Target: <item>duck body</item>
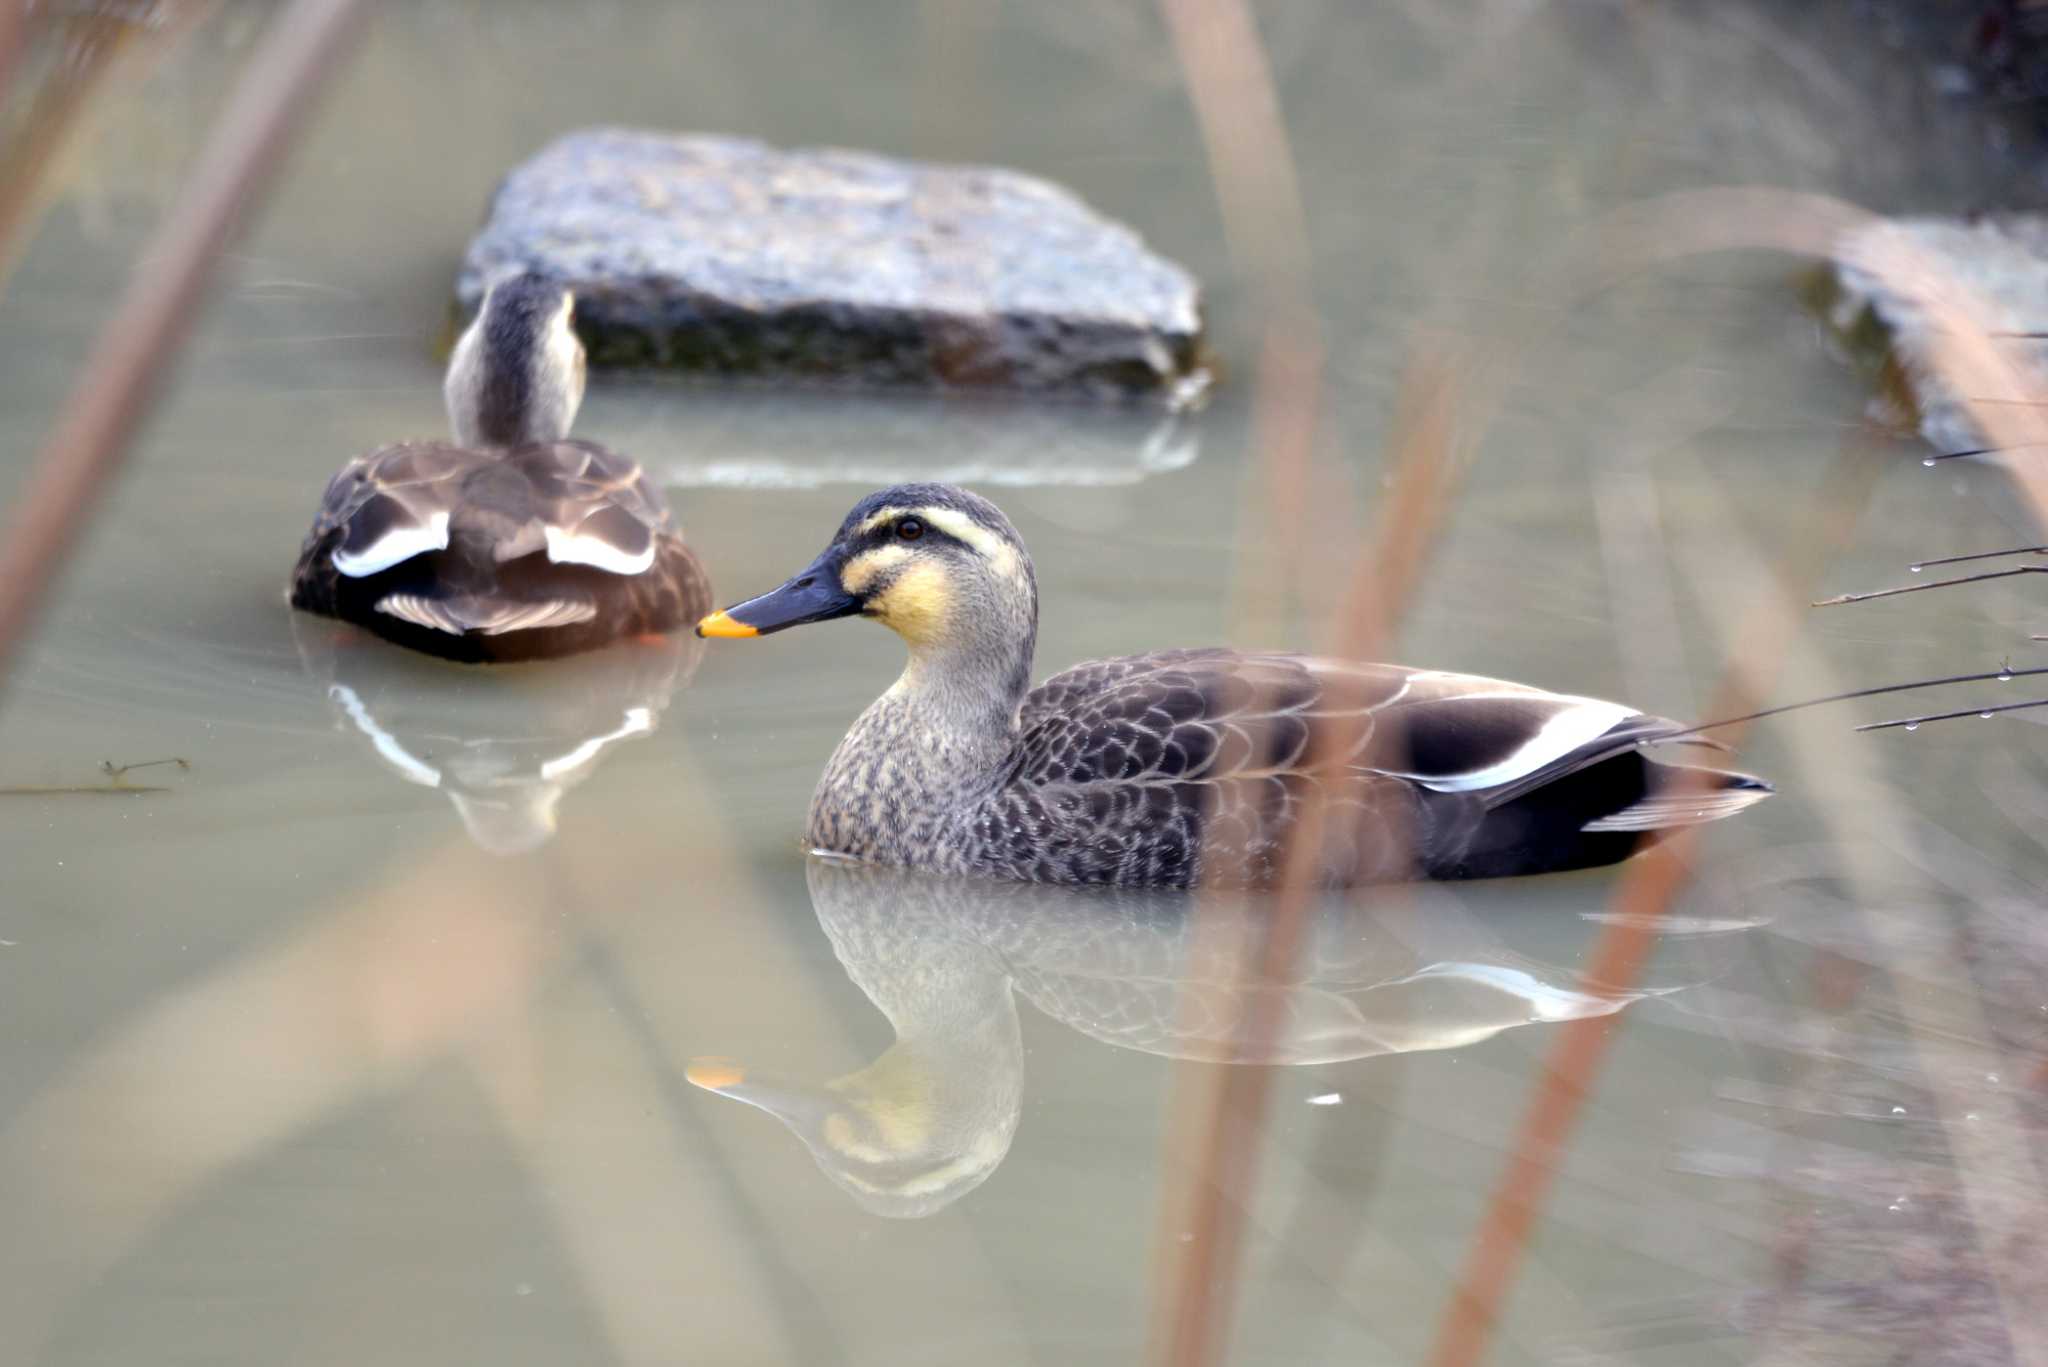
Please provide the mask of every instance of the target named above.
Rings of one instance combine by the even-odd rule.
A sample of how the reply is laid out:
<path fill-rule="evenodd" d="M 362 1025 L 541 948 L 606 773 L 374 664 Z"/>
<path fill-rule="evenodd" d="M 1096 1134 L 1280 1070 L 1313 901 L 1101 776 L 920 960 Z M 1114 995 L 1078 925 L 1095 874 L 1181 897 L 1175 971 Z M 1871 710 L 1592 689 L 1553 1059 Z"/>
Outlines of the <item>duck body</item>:
<path fill-rule="evenodd" d="M 1725 817 L 1769 794 L 1769 785 L 1741 773 L 1692 770 L 1652 758 L 1652 746 L 1696 740 L 1683 725 L 1614 703 L 1470 675 L 1217 648 L 1169 651 L 1088 662 L 1028 688 L 1037 614 L 1035 579 L 1020 539 L 992 503 L 946 485 L 908 485 L 876 494 L 856 507 L 825 554 L 784 587 L 705 619 L 700 635 L 750 635 L 855 612 L 880 619 L 904 636 L 912 651 L 905 674 L 857 720 L 829 761 L 812 800 L 806 834 L 812 848 L 868 861 L 1046 883 L 1165 887 L 1270 885 L 1280 876 L 1312 793 L 1327 804 L 1314 869 L 1327 885 L 1532 874 L 1618 862 L 1658 832 Z M 1310 752 L 1338 739 L 1349 747 L 1333 763 Z"/>
<path fill-rule="evenodd" d="M 710 586 L 698 559 L 676 531 L 670 509 L 636 463 L 595 443 L 566 439 L 503 450 L 479 449 L 438 442 L 401 443 L 353 460 L 330 483 L 294 571 L 289 602 L 298 608 L 355 623 L 394 643 L 463 662 L 513 661 L 566 655 L 600 647 L 621 637 L 671 631 L 699 617 L 710 605 Z"/>
<path fill-rule="evenodd" d="M 1165 887 L 1270 885 L 1279 877 L 1302 806 L 1316 785 L 1308 750 L 1313 727 L 1342 727 L 1360 733 L 1352 755 L 1328 786 L 1320 880 L 1333 885 L 1531 874 L 1614 863 L 1635 851 L 1644 831 L 1726 815 L 1771 791 L 1748 776 L 1728 775 L 1714 793 L 1660 812 L 1659 796 L 1682 771 L 1647 757 L 1642 748 L 1685 728 L 1613 703 L 1552 693 L 1476 676 L 1285 655 L 1196 648 L 1089 662 L 1055 676 L 1025 696 L 1007 751 L 993 767 L 960 762 L 970 756 L 932 736 L 913 698 L 884 698 L 862 716 L 828 764 L 812 803 L 806 837 L 812 848 L 872 861 L 1049 883 Z"/>
<path fill-rule="evenodd" d="M 567 438 L 584 386 L 584 355 L 570 325 L 574 301 L 562 287 L 529 275 L 495 285 L 452 355 L 445 392 L 455 440 L 399 443 L 355 459 L 330 481 L 293 573 L 288 601 L 296 608 L 352 622 L 394 643 L 463 662 L 527 660 L 589 651 L 626 636 L 673 631 L 710 607 L 709 579 L 681 535 L 665 500 L 637 463 L 596 443 Z"/>

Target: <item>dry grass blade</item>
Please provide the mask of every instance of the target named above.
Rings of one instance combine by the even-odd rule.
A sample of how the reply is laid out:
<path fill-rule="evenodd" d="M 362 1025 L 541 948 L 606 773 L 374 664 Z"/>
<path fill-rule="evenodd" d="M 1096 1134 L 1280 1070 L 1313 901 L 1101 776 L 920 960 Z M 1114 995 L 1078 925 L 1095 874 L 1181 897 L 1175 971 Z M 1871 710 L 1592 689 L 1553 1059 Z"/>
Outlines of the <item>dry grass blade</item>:
<path fill-rule="evenodd" d="M 1263 317 L 1261 354 L 1252 389 L 1255 447 L 1267 529 L 1299 556 L 1299 538 L 1290 535 L 1305 517 L 1312 480 L 1324 353 L 1308 281 L 1309 245 L 1297 174 L 1272 72 L 1253 15 L 1244 0 L 1161 0 L 1161 7 L 1197 114 L 1233 257 L 1249 279 Z M 1265 1105 L 1263 1069 L 1243 1069 L 1203 1104 L 1190 1102 L 1182 1071 L 1174 1108 L 1193 1112 L 1187 1124 L 1196 1137 L 1187 1164 L 1166 1168 L 1186 1174 L 1184 1190 L 1164 1192 L 1159 1236 L 1160 1268 L 1150 1358 L 1179 1365 L 1220 1362 L 1228 1342 L 1242 1239 L 1242 1212 L 1233 1195 L 1251 1172 Z M 1264 961 L 1290 960 L 1301 929 L 1281 915 L 1269 930 Z M 1279 620 L 1279 594 L 1253 591 L 1239 607 L 1264 622 Z M 1185 1244 L 1168 1233 L 1184 1224 L 1193 1231 Z"/>
<path fill-rule="evenodd" d="M 1598 1015 L 1562 1023 L 1488 1204 L 1446 1308 L 1429 1361 L 1433 1367 L 1474 1367 L 1485 1358 L 1537 1221 L 1613 1037 L 1612 1022 Z M 1716 710 L 1734 712 L 1763 691 L 1763 675 L 1775 671 L 1799 629 L 1787 604 L 1800 598 L 1800 581 L 1818 577 L 1825 559 L 1854 531 L 1874 480 L 1875 466 L 1853 441 L 1838 458 L 1814 498 L 1814 537 L 1796 563 L 1778 567 L 1782 603 L 1772 598 L 1758 604 L 1716 695 Z M 1657 941 L 1666 913 L 1691 880 L 1691 853 L 1701 834 L 1696 827 L 1683 829 L 1623 867 L 1579 988 L 1590 995 L 1624 994 L 1635 984 Z M 1723 726 L 1741 725 L 1768 713 L 1749 712 Z M 1687 780 L 1704 789 L 1704 776 Z"/>
<path fill-rule="evenodd" d="M 4 104 L 14 71 L 27 44 L 29 33 L 27 0 L 7 0 L 0 4 L 0 104 Z"/>
<path fill-rule="evenodd" d="M 2029 554 L 2048 554 L 2048 546 L 2025 546 L 1993 551 L 1971 553 L 1926 559 L 1916 562 L 1911 568 L 1916 572 L 1935 565 L 1943 565 Z"/>
<path fill-rule="evenodd" d="M 1906 594 L 2037 573 L 2048 572 L 2048 566 L 2023 566 L 2015 568 L 1899 586 L 1878 590 L 1843 594 L 1813 601 L 1812 607 L 1835 606 L 1897 596 Z"/>
<path fill-rule="evenodd" d="M 1925 714 L 1860 725 L 1855 728 L 1859 732 L 1900 728 L 1911 730 L 1925 723 L 1973 717 L 1987 719 L 1998 714 L 2048 706 L 2048 700 L 2029 701 Z"/>
<path fill-rule="evenodd" d="M 0 550 L 0 678 L 105 484 L 118 467 L 187 330 L 220 254 L 245 219 L 259 190 L 270 180 L 363 12 L 362 0 L 297 0 L 274 19 L 198 158 L 188 186 L 144 253 L 113 318 L 109 320 L 32 470 Z"/>
<path fill-rule="evenodd" d="M 2017 678 L 2048 674 L 2048 667 L 2014 669 L 2007 663 L 1995 671 L 1986 671 L 1854 689 L 1802 700 L 1698 725 L 1672 734 L 1673 738 L 1740 725 L 1762 719 L 1840 702 L 1963 683 L 1993 681 L 2005 682 Z"/>
<path fill-rule="evenodd" d="M 1222 1360 L 1228 1341 L 1244 1232 L 1246 1200 L 1256 1168 L 1273 1075 L 1270 1067 L 1224 1068 L 1195 1117 L 1192 1152 L 1180 1167 L 1189 1188 L 1166 1211 L 1186 1237 L 1172 1273 L 1155 1353 L 1157 1360 L 1175 1364 L 1206 1364 Z M 1449 365 L 1422 366 L 1410 379 L 1395 442 L 1396 465 L 1379 532 L 1358 556 L 1339 617 L 1331 652 L 1349 659 L 1377 654 L 1417 585 L 1460 467 L 1451 450 L 1456 391 Z M 1288 844 L 1277 893 L 1264 910 L 1261 938 L 1239 958 L 1241 981 L 1251 985 L 1285 983 L 1299 957 L 1319 887 L 1319 862 L 1324 852 L 1330 783 L 1362 740 L 1371 718 L 1360 716 L 1314 727 L 1304 767 L 1315 780 L 1306 786 Z M 1244 993 L 1245 1013 L 1234 1022 L 1241 1056 L 1262 1056 L 1282 1029 L 1287 994 L 1279 992 Z"/>
<path fill-rule="evenodd" d="M 211 0 L 164 0 L 124 10 L 103 7 L 59 18 L 44 12 L 39 18 L 66 50 L 39 86 L 20 121 L 0 148 L 0 241 L 0 280 L 6 277 L 26 244 L 29 228 L 48 199 L 52 174 L 90 116 L 96 97 L 119 72 L 132 71 L 137 54 L 147 57 L 168 50 L 213 7 Z M 16 0 L 0 2 L 0 99 L 4 99 L 11 72 L 29 46 L 31 27 Z"/>
<path fill-rule="evenodd" d="M 1484 1358 L 1558 1154 L 1604 1054 L 1604 1036 L 1575 1022 L 1563 1027 L 1547 1080 L 1525 1119 L 1511 1164 L 1496 1192 L 1430 1359 L 1438 1367 L 1468 1367 Z M 1826 258 L 1850 231 L 1873 222 L 1862 210 L 1826 197 L 1749 189 L 1684 191 L 1618 213 L 1595 234 L 1578 270 L 1587 285 L 1596 285 L 1649 263 L 1717 249 L 1770 248 Z M 1933 364 L 1953 393 L 2024 393 L 2024 378 L 1977 320 L 1995 316 L 1990 306 L 1905 240 L 1893 237 L 1867 252 L 1861 264 L 1884 275 L 1893 289 L 1914 299 L 1932 318 Z M 1975 1137 L 1946 1098 L 1941 1112 L 1979 1245 L 1988 1251 L 2021 1247 L 2013 1235 L 2016 1217 L 1987 1196 L 1994 1187 L 2020 1188 L 2030 1175 L 2009 1171 L 2010 1160 Z M 1639 907 L 1659 912 L 1684 882 L 1675 861 L 1659 857 L 1630 867 L 1617 894 L 1624 916 L 1611 923 L 1615 935 L 1641 920 Z M 2048 444 L 2048 414 L 2039 403 L 1972 402 L 1972 416 L 2000 450 Z M 1988 1258 L 2016 1361 L 2038 1367 L 2048 1363 L 2048 1330 L 2029 1315 L 2011 1271 L 1995 1256 Z M 2023 461 L 2010 470 L 2016 486 L 2038 523 L 2048 526 L 2048 472 Z M 1905 1021 L 1919 1039 L 1933 1038 L 1944 1027 L 1918 1001 L 1909 1003 Z M 1603 973 L 1630 963 L 1630 946 L 1602 944 L 1595 957 Z M 1840 509 L 1823 505 L 1821 514 L 1839 527 Z"/>

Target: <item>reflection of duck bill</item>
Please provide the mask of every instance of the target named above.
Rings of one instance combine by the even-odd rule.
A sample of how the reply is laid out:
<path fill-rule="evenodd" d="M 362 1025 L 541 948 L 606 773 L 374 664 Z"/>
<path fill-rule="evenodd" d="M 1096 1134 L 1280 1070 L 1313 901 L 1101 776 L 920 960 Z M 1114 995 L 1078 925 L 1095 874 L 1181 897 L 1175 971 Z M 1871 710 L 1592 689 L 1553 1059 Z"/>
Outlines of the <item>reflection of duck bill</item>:
<path fill-rule="evenodd" d="M 725 1060 L 698 1059 L 687 1065 L 684 1076 L 693 1085 L 768 1112 L 809 1142 L 809 1136 L 820 1134 L 832 1107 L 830 1097 L 797 1085 L 760 1078 L 738 1064 Z"/>
<path fill-rule="evenodd" d="M 684 1077 L 694 1085 L 772 1114 L 806 1145 L 818 1167 L 868 1212 L 892 1218 L 919 1218 L 936 1212 L 986 1181 L 1007 1154 L 1017 1121 L 1016 1088 L 995 1086 L 992 1111 L 943 1096 L 949 1089 L 943 1064 L 898 1044 L 866 1068 L 815 1088 L 759 1077 L 729 1060 L 700 1059 L 686 1066 Z"/>

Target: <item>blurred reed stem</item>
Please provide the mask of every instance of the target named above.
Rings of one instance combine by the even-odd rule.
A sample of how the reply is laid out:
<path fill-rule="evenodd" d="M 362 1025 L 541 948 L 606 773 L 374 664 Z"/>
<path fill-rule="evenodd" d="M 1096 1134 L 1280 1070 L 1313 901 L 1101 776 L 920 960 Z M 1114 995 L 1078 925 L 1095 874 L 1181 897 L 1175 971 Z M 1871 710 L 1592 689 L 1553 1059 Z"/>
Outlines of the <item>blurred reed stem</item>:
<path fill-rule="evenodd" d="M 294 0 L 270 24 L 196 161 L 186 187 L 142 254 L 114 315 L 105 325 L 31 472 L 0 547 L 0 681 L 108 481 L 117 472 L 187 333 L 224 247 L 234 238 L 281 164 L 325 82 L 359 28 L 363 0 Z"/>

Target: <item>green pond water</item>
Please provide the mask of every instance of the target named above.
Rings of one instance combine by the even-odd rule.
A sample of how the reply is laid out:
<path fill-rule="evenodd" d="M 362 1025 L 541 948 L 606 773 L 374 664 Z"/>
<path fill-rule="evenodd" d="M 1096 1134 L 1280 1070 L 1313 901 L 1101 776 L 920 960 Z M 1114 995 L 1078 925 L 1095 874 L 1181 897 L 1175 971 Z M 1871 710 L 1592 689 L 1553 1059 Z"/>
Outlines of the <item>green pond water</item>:
<path fill-rule="evenodd" d="M 1490 1360 L 1501 1363 L 1929 1362 L 1950 1333 L 2004 1348 L 1994 1274 L 2039 1276 L 2029 1245 L 1982 1257 L 1971 1226 L 2037 1228 L 2043 981 L 2043 733 L 2020 717 L 1858 736 L 1850 726 L 1914 709 L 1883 699 L 1763 723 L 1742 756 L 1780 795 L 1713 830 L 1643 976 L 1619 1002 L 1581 991 L 1619 874 L 1391 891 L 1319 905 L 1268 1062 L 1231 1062 L 1229 959 L 1168 900 L 959 889 L 809 863 L 796 842 L 812 783 L 840 733 L 900 666 L 896 640 L 854 621 L 743 643 L 635 645 L 558 667 L 483 674 L 411 657 L 285 610 L 283 583 L 326 477 L 352 453 L 442 428 L 437 355 L 455 263 L 498 175 L 558 132 L 602 122 L 1012 165 L 1066 183 L 1202 278 L 1225 380 L 1207 410 L 1181 417 L 596 379 L 579 427 L 658 471 L 724 602 L 766 589 L 807 562 L 858 495 L 904 477 L 962 478 L 999 499 L 1033 549 L 1041 591 L 1040 674 L 1092 656 L 1203 642 L 1315 649 L 1379 507 L 1402 383 L 1418 358 L 1518 338 L 1512 362 L 1464 372 L 1472 464 L 1390 654 L 1697 717 L 1731 656 L 1766 660 L 1757 625 L 1793 615 L 1772 699 L 2034 659 L 2033 581 L 1814 613 L 1808 596 L 1897 582 L 1912 559 L 2032 539 L 1997 468 L 1922 468 L 1917 448 L 1856 437 L 1868 393 L 1797 304 L 1793 260 L 1751 253 L 1675 260 L 1565 302 L 1547 271 L 1575 234 L 1631 201 L 1703 185 L 1781 185 L 1899 212 L 1995 203 L 2015 173 L 1845 6 L 1294 2 L 1255 7 L 1297 161 L 1324 360 L 1304 524 L 1277 536 L 1256 411 L 1262 292 L 1227 237 L 1196 114 L 1162 18 L 1143 4 L 390 5 L 223 276 L 168 393 L 0 695 L 0 786 L 98 785 L 101 761 L 189 760 L 127 776 L 163 792 L 0 797 L 0 1363 L 1125 1363 L 1141 1360 L 1184 1228 L 1190 1102 L 1229 1067 L 1274 1068 L 1238 1270 L 1230 1362 L 1421 1362 L 1562 1020 L 1605 1011 L 1611 1048 L 1543 1210 Z M 266 12 L 230 3 L 101 108 L 0 297 L 0 496 L 11 494 Z M 880 1110 L 890 1163 L 848 1160 L 846 1117 Z M 1263 909 L 1226 904 L 1208 926 L 1226 942 Z M 1823 547 L 1817 581 L 1785 569 Z"/>

